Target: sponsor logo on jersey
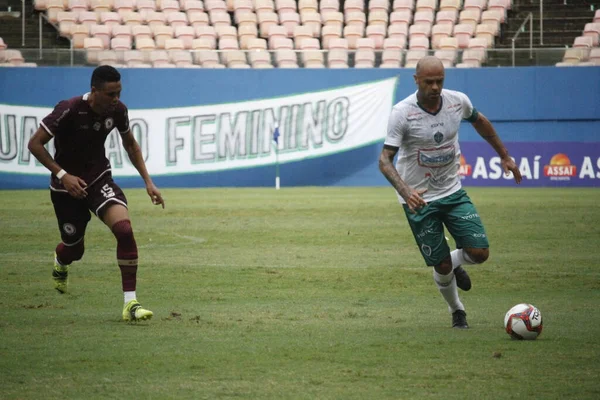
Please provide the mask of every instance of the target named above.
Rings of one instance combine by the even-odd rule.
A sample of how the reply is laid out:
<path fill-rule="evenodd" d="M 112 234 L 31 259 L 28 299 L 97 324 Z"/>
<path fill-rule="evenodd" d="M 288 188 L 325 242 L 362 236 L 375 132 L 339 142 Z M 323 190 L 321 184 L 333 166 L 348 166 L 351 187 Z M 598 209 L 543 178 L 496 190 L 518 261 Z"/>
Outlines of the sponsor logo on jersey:
<path fill-rule="evenodd" d="M 472 166 L 469 164 L 467 164 L 466 160 L 462 154 L 460 157 L 459 175 L 462 177 L 466 176 L 470 176 L 472 173 Z"/>
<path fill-rule="evenodd" d="M 455 149 L 453 145 L 449 145 L 451 146 L 447 146 L 431 149 L 418 149 L 418 162 L 420 166 L 425 167 L 434 168 L 438 168 L 443 167 L 452 163 L 455 159 Z"/>

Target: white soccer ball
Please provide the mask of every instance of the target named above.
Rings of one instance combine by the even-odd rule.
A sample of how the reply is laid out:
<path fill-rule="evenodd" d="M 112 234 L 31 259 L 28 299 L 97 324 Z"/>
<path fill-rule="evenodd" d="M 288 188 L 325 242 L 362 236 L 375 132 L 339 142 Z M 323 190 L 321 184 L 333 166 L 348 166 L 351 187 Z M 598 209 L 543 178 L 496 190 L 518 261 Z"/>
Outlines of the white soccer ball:
<path fill-rule="evenodd" d="M 506 314 L 504 320 L 505 331 L 514 339 L 521 340 L 534 340 L 542 333 L 543 325 L 542 316 L 538 308 L 530 304 L 524 303 L 513 306 Z"/>

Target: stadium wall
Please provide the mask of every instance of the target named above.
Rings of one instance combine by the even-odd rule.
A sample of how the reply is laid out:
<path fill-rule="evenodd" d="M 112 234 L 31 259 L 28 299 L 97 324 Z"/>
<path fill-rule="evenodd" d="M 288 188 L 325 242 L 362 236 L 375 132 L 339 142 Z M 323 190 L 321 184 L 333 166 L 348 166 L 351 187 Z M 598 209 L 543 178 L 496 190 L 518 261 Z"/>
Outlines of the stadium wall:
<path fill-rule="evenodd" d="M 388 185 L 377 169 L 377 160 L 383 141 L 390 106 L 414 91 L 413 69 L 390 70 L 220 70 L 122 69 L 123 99 L 130 109 L 130 118 L 138 120 L 136 135 L 141 142 L 150 171 L 159 187 L 272 186 L 278 162 L 282 186 L 320 185 L 365 186 Z M 527 67 L 514 68 L 447 69 L 445 87 L 466 92 L 475 106 L 492 121 L 525 176 L 524 186 L 600 186 L 600 68 Z M 27 141 L 40 121 L 58 101 L 88 91 L 91 68 L 0 68 L 0 189 L 47 187 L 49 173 L 28 154 Z M 463 123 L 460 132 L 463 158 L 461 168 L 465 186 L 502 186 L 513 184 L 499 171 L 499 159 L 468 123 Z M 110 155 L 117 181 L 125 187 L 138 187 L 143 184 L 124 155 L 116 150 L 119 140 L 109 136 L 112 143 Z M 268 146 L 274 126 L 283 132 L 276 148 Z M 251 152 L 252 140 L 245 138 L 254 134 L 259 139 L 258 150 Z M 222 130 L 223 114 L 231 125 Z M 267 110 L 273 118 L 265 125 Z M 202 126 L 217 130 L 202 133 Z M 217 122 L 207 116 L 222 116 Z M 237 124 L 240 115 L 248 118 Z M 210 122 L 201 126 L 196 121 Z M 291 124 L 300 128 L 293 132 Z M 315 130 L 322 129 L 321 136 Z"/>

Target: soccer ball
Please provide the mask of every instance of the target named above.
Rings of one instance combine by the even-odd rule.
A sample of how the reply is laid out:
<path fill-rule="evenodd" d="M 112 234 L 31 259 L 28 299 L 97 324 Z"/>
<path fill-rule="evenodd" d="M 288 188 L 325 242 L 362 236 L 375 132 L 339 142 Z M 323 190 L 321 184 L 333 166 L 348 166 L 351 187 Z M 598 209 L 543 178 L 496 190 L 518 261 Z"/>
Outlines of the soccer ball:
<path fill-rule="evenodd" d="M 542 317 L 538 308 L 530 304 L 524 303 L 513 306 L 506 314 L 504 320 L 505 331 L 514 339 L 521 340 L 534 340 L 541 334 L 543 326 Z"/>

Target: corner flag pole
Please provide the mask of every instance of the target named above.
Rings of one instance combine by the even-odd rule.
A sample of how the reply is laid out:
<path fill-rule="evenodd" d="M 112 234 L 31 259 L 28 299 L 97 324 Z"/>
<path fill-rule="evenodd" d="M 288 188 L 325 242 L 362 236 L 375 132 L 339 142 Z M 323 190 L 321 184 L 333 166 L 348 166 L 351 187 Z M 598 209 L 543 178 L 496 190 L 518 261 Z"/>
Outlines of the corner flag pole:
<path fill-rule="evenodd" d="M 275 143 L 275 164 L 276 168 L 275 185 L 275 189 L 278 190 L 280 189 L 280 180 L 279 167 L 278 146 L 278 139 L 280 135 L 278 126 L 276 126 L 273 135 L 273 140 Z"/>

